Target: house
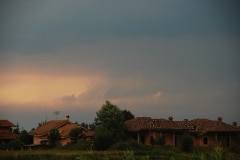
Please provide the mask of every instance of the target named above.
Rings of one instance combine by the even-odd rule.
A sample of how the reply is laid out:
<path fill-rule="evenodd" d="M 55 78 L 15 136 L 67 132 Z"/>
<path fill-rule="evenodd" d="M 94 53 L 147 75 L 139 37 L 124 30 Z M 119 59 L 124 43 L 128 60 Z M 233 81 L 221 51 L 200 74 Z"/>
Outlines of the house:
<path fill-rule="evenodd" d="M 7 120 L 0 120 L 0 144 L 5 144 L 12 140 L 16 139 L 18 135 L 13 133 L 13 127 L 16 127 L 13 123 Z"/>
<path fill-rule="evenodd" d="M 52 120 L 30 132 L 30 134 L 32 134 L 34 138 L 33 141 L 34 145 L 47 144 L 49 144 L 49 140 L 48 137 L 50 130 L 55 128 L 58 129 L 60 135 L 60 139 L 59 143 L 62 145 L 66 145 L 67 143 L 71 142 L 71 140 L 69 136 L 70 131 L 75 128 L 81 128 L 85 136 L 86 134 L 88 139 L 92 138 L 89 130 L 77 124 L 70 122 L 69 117 L 70 116 L 66 116 L 66 119 L 62 120 Z"/>
<path fill-rule="evenodd" d="M 167 119 L 154 119 L 147 117 L 138 117 L 133 119 L 126 121 L 127 128 L 129 136 L 134 139 L 139 143 L 150 145 L 152 141 L 156 140 L 160 137 L 164 137 L 166 145 L 181 146 L 181 142 L 183 138 L 185 133 L 188 132 L 193 138 L 194 146 L 209 146 L 216 145 L 229 146 L 234 146 L 238 144 L 239 139 L 240 129 L 235 121 L 232 125 L 222 122 L 222 118 L 220 117 L 216 120 L 202 119 L 198 119 L 188 120 L 186 119 L 182 121 L 174 121 L 172 116 Z"/>

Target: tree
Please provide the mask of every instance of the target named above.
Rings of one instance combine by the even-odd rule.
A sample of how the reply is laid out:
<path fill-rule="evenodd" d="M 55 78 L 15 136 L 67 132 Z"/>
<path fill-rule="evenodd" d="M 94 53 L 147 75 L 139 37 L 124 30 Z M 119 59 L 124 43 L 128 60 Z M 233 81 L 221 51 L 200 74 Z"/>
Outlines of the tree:
<path fill-rule="evenodd" d="M 75 143 L 83 136 L 82 129 L 80 128 L 74 128 L 70 131 L 69 135 L 71 139 L 72 142 Z"/>
<path fill-rule="evenodd" d="M 89 125 L 89 129 L 93 131 L 97 128 L 96 127 L 95 123 L 90 123 Z"/>
<path fill-rule="evenodd" d="M 49 139 L 51 144 L 54 145 L 56 145 L 56 143 L 59 139 L 60 141 L 60 135 L 58 129 L 54 128 L 55 129 L 51 129 L 48 136 Z"/>
<path fill-rule="evenodd" d="M 19 136 L 20 132 L 19 128 L 19 124 L 18 122 L 15 129 L 13 129 L 13 132 L 14 134 L 18 134 Z"/>
<path fill-rule="evenodd" d="M 22 131 L 21 132 L 19 138 L 24 144 L 33 144 L 33 136 L 28 134 L 29 133 L 25 130 L 24 130 Z"/>
<path fill-rule="evenodd" d="M 89 125 L 86 123 L 82 122 L 81 125 L 83 127 L 87 129 L 88 129 Z"/>
<path fill-rule="evenodd" d="M 102 105 L 101 109 L 95 114 L 97 114 L 97 118 L 96 116 L 95 120 L 96 129 L 95 134 L 95 142 L 101 141 L 97 138 L 104 139 L 107 135 L 109 142 L 112 142 L 107 144 L 109 146 L 104 146 L 103 149 L 107 148 L 108 147 L 114 143 L 118 141 L 123 140 L 125 137 L 125 133 L 126 127 L 124 122 L 125 122 L 122 111 L 115 105 L 112 104 L 108 101 L 106 101 L 106 103 Z M 97 149 L 101 149 L 100 145 Z M 101 144 L 104 145 L 106 145 L 105 144 Z M 114 140 L 112 141 L 109 140 Z"/>
<path fill-rule="evenodd" d="M 46 119 L 45 121 L 42 121 L 38 123 L 38 127 L 45 125 L 47 123 Z"/>
<path fill-rule="evenodd" d="M 124 116 L 124 121 L 132 119 L 135 117 L 131 112 L 125 109 L 126 110 L 122 110 L 123 118 Z"/>

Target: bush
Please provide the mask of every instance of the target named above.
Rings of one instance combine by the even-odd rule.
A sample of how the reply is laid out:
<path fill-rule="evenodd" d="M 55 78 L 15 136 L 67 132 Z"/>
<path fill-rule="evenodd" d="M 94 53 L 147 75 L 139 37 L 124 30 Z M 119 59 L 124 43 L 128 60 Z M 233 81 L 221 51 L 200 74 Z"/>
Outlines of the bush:
<path fill-rule="evenodd" d="M 159 136 L 155 143 L 158 145 L 162 145 L 160 146 L 165 145 L 165 137 L 164 136 L 160 136 L 160 138 Z"/>
<path fill-rule="evenodd" d="M 214 160 L 222 160 L 223 158 L 223 148 L 218 146 L 216 146 L 211 154 L 211 159 Z"/>
<path fill-rule="evenodd" d="M 112 150 L 128 150 L 126 149 L 135 150 L 133 151 L 138 150 L 148 150 L 146 149 L 150 147 L 146 146 L 145 146 L 141 144 L 138 144 L 136 141 L 132 140 L 128 140 L 130 141 L 126 141 L 118 142 L 112 145 L 109 149 Z"/>
<path fill-rule="evenodd" d="M 109 148 L 114 142 L 114 138 L 112 134 L 110 133 L 112 132 L 104 131 L 99 131 L 95 133 L 94 140 L 94 148 L 97 150 L 105 150 Z"/>
<path fill-rule="evenodd" d="M 125 152 L 122 160 L 135 160 L 134 152 L 132 151 L 127 150 L 129 151 Z"/>
<path fill-rule="evenodd" d="M 186 132 L 182 140 L 182 150 L 186 152 L 190 152 L 192 150 L 193 144 L 193 140 L 192 136 L 191 136 L 187 133 Z"/>
<path fill-rule="evenodd" d="M 24 144 L 21 140 L 17 139 L 11 141 L 7 144 L 7 148 L 11 150 L 18 150 L 22 149 L 22 148 Z"/>
<path fill-rule="evenodd" d="M 77 142 L 79 143 L 69 143 L 65 145 L 60 147 L 60 149 L 75 150 L 92 150 L 92 143 L 88 141 L 84 140 L 80 140 L 80 141 Z"/>

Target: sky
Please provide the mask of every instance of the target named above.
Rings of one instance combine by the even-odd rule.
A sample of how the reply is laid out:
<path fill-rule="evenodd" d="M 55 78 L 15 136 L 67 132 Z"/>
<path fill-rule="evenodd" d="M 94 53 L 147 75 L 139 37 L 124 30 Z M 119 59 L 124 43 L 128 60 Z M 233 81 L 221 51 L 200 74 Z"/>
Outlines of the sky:
<path fill-rule="evenodd" d="M 240 76 L 239 72 L 240 64 L 240 1 L 216 0 L 211 1 L 205 0 L 198 1 L 192 0 L 153 0 L 149 1 L 141 0 L 124 0 L 120 1 L 104 0 L 87 0 L 83 1 L 73 0 L 24 0 L 20 1 L 14 0 L 2 0 L 0 4 L 0 119 L 7 119 L 14 123 L 18 123 L 22 129 L 30 130 L 37 127 L 38 123 L 45 120 L 62 119 L 69 115 L 72 122 L 80 122 L 93 123 L 96 113 L 107 100 L 116 105 L 121 109 L 126 109 L 132 112 L 136 117 L 140 116 L 156 118 L 167 118 L 171 116 L 176 120 L 203 118 L 215 120 L 221 115 L 223 121 L 231 124 L 234 120 L 240 124 Z M 54 111 L 59 111 L 60 115 L 54 115 Z"/>

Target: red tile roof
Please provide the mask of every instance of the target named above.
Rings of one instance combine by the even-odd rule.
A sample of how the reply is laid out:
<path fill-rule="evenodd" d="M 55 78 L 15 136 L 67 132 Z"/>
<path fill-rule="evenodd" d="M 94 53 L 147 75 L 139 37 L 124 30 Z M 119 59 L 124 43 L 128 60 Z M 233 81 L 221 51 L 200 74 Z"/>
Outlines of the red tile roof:
<path fill-rule="evenodd" d="M 43 125 L 30 132 L 30 134 L 39 135 L 43 135 L 49 133 L 47 132 L 51 132 L 49 131 L 54 128 L 58 128 L 63 126 L 67 124 L 71 124 L 71 122 L 67 120 L 52 120 Z"/>
<path fill-rule="evenodd" d="M 46 123 L 46 124 L 41 126 L 30 132 L 30 134 L 36 135 L 40 135 L 43 136 L 47 134 L 51 129 L 56 128 L 59 130 L 60 135 L 62 138 L 67 137 L 68 137 L 69 134 L 72 129 L 77 128 L 81 128 L 83 129 L 83 133 L 86 134 L 90 131 L 89 130 L 85 128 L 78 124 L 72 123 L 70 121 L 66 120 L 53 120 Z"/>
<path fill-rule="evenodd" d="M 87 133 L 90 132 L 89 130 L 85 128 L 78 124 L 70 123 L 72 124 L 67 124 L 60 128 L 59 127 L 60 136 L 63 137 L 68 137 L 68 136 L 72 129 L 77 128 L 81 128 L 82 130 L 82 132 L 85 136 L 90 134 Z"/>
<path fill-rule="evenodd" d="M 59 127 L 60 136 L 63 137 L 68 137 L 68 136 L 72 129 L 77 128 L 84 128 L 80 126 L 81 125 L 70 123 L 72 124 L 67 124 L 60 128 Z"/>
<path fill-rule="evenodd" d="M 189 120 L 189 125 L 193 126 L 194 128 L 195 129 L 191 131 L 194 132 L 195 132 L 203 134 L 209 132 L 240 132 L 240 128 L 236 126 L 228 124 L 218 120 L 216 121 L 205 119 L 194 119 L 190 121 Z"/>
<path fill-rule="evenodd" d="M 17 134 L 9 133 L 0 133 L 0 140 L 9 140 L 16 139 L 18 135 Z"/>
<path fill-rule="evenodd" d="M 137 118 L 136 118 L 126 121 L 126 124 L 129 131 L 149 130 L 184 130 L 189 129 L 189 126 L 185 126 L 177 121 L 168 120 L 164 119 L 153 119 L 149 117 L 139 117 Z"/>
<path fill-rule="evenodd" d="M 7 120 L 0 120 L 0 127 L 16 127 L 14 124 Z"/>
<path fill-rule="evenodd" d="M 224 123 L 225 122 L 220 121 L 216 121 L 205 119 L 195 119 L 190 121 L 186 120 L 182 121 L 177 121 L 162 119 L 154 119 L 147 117 L 139 117 L 127 121 L 125 122 L 127 126 L 128 131 L 133 132 L 144 130 L 189 130 L 189 131 L 203 134 L 207 132 L 240 132 L 240 128 L 236 126 Z"/>

